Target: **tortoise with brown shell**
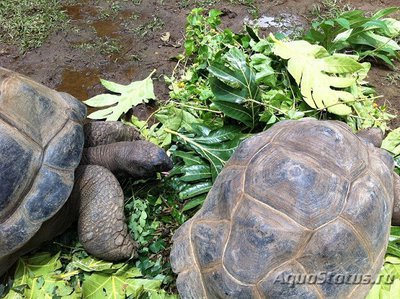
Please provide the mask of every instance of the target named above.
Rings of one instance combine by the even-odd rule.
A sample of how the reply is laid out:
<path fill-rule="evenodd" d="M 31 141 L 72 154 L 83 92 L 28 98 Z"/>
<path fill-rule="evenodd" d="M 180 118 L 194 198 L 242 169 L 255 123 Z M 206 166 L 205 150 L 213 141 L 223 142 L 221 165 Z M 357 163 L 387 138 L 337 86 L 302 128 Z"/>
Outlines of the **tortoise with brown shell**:
<path fill-rule="evenodd" d="M 172 269 L 178 274 L 177 285 L 181 298 L 364 298 L 373 284 L 361 283 L 360 279 L 375 278 L 382 267 L 387 245 L 392 215 L 394 224 L 399 224 L 399 177 L 393 172 L 394 164 L 392 157 L 379 147 L 383 136 L 379 129 L 372 129 L 355 136 L 346 124 L 336 121 L 320 121 L 313 119 L 305 119 L 298 121 L 286 121 L 278 123 L 268 130 L 243 141 L 218 177 L 203 206 L 194 217 L 179 228 L 174 237 L 171 258 Z"/>

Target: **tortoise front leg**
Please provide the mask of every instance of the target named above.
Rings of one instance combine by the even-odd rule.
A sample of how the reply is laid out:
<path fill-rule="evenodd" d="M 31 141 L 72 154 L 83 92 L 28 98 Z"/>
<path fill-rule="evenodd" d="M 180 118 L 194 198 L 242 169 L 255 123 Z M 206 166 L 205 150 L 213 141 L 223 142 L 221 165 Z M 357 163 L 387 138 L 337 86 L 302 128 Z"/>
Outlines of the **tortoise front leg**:
<path fill-rule="evenodd" d="M 392 225 L 400 225 L 400 177 L 398 174 L 394 173 L 394 200 L 392 218 Z"/>
<path fill-rule="evenodd" d="M 76 180 L 73 191 L 71 196 L 75 202 L 79 202 L 79 209 L 78 230 L 79 238 L 86 251 L 99 258 L 110 261 L 116 261 L 130 258 L 137 255 L 136 249 L 138 247 L 129 234 L 125 221 L 124 208 L 124 197 L 123 192 L 117 180 L 111 172 L 104 167 L 93 165 L 88 165 L 84 166 L 79 166 L 76 172 Z"/>

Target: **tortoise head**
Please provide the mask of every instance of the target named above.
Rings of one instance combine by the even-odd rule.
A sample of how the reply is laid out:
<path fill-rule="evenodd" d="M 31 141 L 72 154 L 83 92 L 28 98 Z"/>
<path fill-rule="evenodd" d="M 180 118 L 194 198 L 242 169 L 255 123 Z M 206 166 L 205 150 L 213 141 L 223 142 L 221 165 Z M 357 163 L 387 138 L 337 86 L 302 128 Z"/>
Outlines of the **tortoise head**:
<path fill-rule="evenodd" d="M 118 153 L 115 158 L 120 170 L 125 173 L 135 178 L 146 178 L 154 176 L 156 173 L 169 171 L 173 166 L 171 159 L 167 155 L 165 151 L 151 142 L 140 140 L 130 142 L 119 142 L 114 145 L 119 146 Z"/>

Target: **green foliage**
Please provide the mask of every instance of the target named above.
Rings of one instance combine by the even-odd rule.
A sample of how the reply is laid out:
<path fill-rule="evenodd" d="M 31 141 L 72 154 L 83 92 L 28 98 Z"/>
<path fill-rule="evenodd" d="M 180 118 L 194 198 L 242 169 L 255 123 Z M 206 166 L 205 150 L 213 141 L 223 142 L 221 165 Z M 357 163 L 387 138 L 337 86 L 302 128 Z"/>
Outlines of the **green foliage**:
<path fill-rule="evenodd" d="M 400 155 L 400 128 L 397 128 L 388 134 L 388 136 L 383 140 L 382 147 L 390 152 L 396 157 Z"/>
<path fill-rule="evenodd" d="M 297 119 L 308 116 L 329 119 L 339 119 L 346 122 L 355 130 L 376 126 L 386 130 L 388 121 L 393 117 L 385 111 L 385 107 L 378 107 L 374 102 L 372 91 L 365 80 L 370 67 L 370 63 L 360 63 L 357 56 L 338 54 L 331 55 L 321 46 L 312 45 L 305 41 L 286 41 L 278 40 L 272 36 L 261 40 L 253 29 L 247 27 L 243 34 L 235 34 L 228 29 L 219 30 L 220 12 L 212 10 L 205 16 L 203 9 L 194 9 L 187 19 L 185 52 L 171 77 L 166 78 L 171 90 L 169 103 L 159 109 L 155 115 L 159 123 L 151 126 L 133 119 L 133 124 L 139 127 L 147 139 L 168 148 L 175 165 L 167 180 L 183 215 L 191 215 L 192 211 L 203 202 L 216 177 L 239 143 L 244 138 L 267 128 L 278 121 L 286 119 Z"/>
<path fill-rule="evenodd" d="M 60 28 L 67 22 L 68 18 L 66 13 L 62 10 L 61 1 L 57 0 L 35 0 L 37 1 L 24 0 L 16 1 L 12 0 L 0 0 L 0 42 L 7 43 L 12 43 L 18 46 L 22 52 L 41 46 L 46 39 L 55 29 Z"/>
<path fill-rule="evenodd" d="M 14 280 L 12 288 L 9 293 L 5 296 L 6 299 L 17 298 L 121 298 L 152 298 L 157 299 L 176 298 L 175 296 L 169 295 L 164 291 L 160 290 L 162 282 L 162 278 L 148 279 L 143 278 L 141 270 L 124 263 L 116 264 L 95 259 L 91 257 L 85 257 L 78 253 L 69 256 L 44 252 L 40 252 L 31 257 L 26 257 L 20 258 L 14 276 Z"/>
<path fill-rule="evenodd" d="M 357 58 L 346 55 L 336 54 L 330 55 L 322 46 L 312 45 L 305 41 L 300 41 L 286 42 L 277 41 L 273 49 L 274 54 L 284 59 L 288 59 L 288 65 L 287 69 L 301 89 L 301 93 L 305 102 L 312 108 L 317 109 L 326 109 L 330 112 L 337 115 L 348 115 L 352 113 L 351 105 L 355 100 L 353 94 L 344 90 L 353 86 L 357 89 L 357 80 L 358 72 L 365 69 L 369 69 L 369 65 L 364 66 L 356 61 Z"/>
<path fill-rule="evenodd" d="M 120 94 L 121 95 L 109 94 L 103 94 L 95 96 L 83 102 L 87 105 L 93 107 L 98 107 L 111 106 L 104 109 L 98 110 L 88 115 L 88 118 L 93 119 L 105 119 L 108 121 L 116 121 L 125 113 L 134 106 L 144 103 L 147 103 L 149 99 L 155 99 L 153 84 L 151 77 L 155 71 L 153 71 L 147 78 L 141 81 L 135 81 L 126 86 L 102 79 L 101 80 L 102 85 L 111 92 Z"/>
<path fill-rule="evenodd" d="M 400 291 L 400 227 L 392 227 L 388 245 L 387 254 L 384 265 L 379 275 L 378 274 L 377 282 L 370 291 L 366 299 L 385 299 L 398 298 Z"/>
<path fill-rule="evenodd" d="M 19 260 L 14 276 L 14 281 L 13 288 L 5 298 L 28 298 L 52 298 L 52 296 L 61 296 L 67 298 L 80 298 L 80 288 L 75 289 L 69 284 L 68 280 L 60 279 L 56 279 L 57 271 L 62 268 L 62 265 L 59 253 L 52 256 L 48 253 L 39 253 L 32 257 L 28 258 L 23 258 Z"/>
<path fill-rule="evenodd" d="M 399 175 L 400 173 L 400 128 L 397 128 L 388 134 L 386 138 L 384 140 L 382 144 L 382 148 L 383 148 L 390 152 L 393 156 L 395 160 L 396 164 L 396 171 Z"/>
<path fill-rule="evenodd" d="M 214 95 L 212 101 L 215 107 L 227 116 L 236 120 L 246 125 L 247 127 L 254 128 L 258 117 L 253 101 L 257 101 L 260 96 L 258 85 L 256 82 L 255 74 L 247 63 L 245 54 L 239 49 L 233 46 L 222 58 L 222 63 L 215 61 L 207 68 L 211 75 L 209 80 L 211 89 Z"/>
<path fill-rule="evenodd" d="M 400 47 L 394 39 L 399 36 L 400 21 L 384 17 L 399 10 L 399 7 L 392 7 L 379 10 L 370 17 L 365 16 L 365 12 L 360 10 L 354 10 L 345 12 L 334 18 L 320 21 L 313 22 L 312 27 L 305 35 L 305 40 L 312 43 L 316 43 L 326 48 L 329 53 L 342 52 L 346 50 L 351 50 L 356 52 L 358 56 L 362 59 L 368 58 L 376 60 L 380 60 L 394 68 L 393 60 L 399 58 L 398 52 Z"/>

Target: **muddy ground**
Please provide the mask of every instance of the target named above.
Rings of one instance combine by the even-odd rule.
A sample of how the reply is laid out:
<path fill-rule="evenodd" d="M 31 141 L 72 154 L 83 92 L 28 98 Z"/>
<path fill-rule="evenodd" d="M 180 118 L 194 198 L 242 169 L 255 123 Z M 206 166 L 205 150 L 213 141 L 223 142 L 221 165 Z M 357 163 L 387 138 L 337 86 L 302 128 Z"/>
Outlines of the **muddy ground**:
<path fill-rule="evenodd" d="M 135 80 L 145 79 L 153 69 L 157 69 L 155 86 L 157 95 L 160 100 L 167 100 L 168 91 L 162 75 L 170 75 L 176 63 L 172 58 L 182 52 L 186 17 L 192 8 L 198 6 L 195 1 L 185 0 L 169 1 L 165 0 L 119 1 L 85 0 L 63 5 L 71 19 L 65 30 L 54 32 L 40 48 L 21 54 L 15 46 L 0 44 L 0 65 L 22 73 L 52 88 L 70 93 L 82 101 L 105 91 L 99 82 L 99 77 L 125 84 Z M 319 1 L 303 0 L 261 0 L 256 2 L 260 15 L 282 17 L 296 23 L 295 27 L 308 24 L 310 20 L 310 9 Z M 369 79 L 383 97 L 381 103 L 386 102 L 395 114 L 400 109 L 400 80 L 398 72 L 390 72 L 386 67 L 373 67 Z M 242 28 L 244 20 L 254 17 L 247 6 L 230 3 L 239 1 L 219 1 L 205 0 L 202 4 L 218 2 L 207 7 L 217 8 L 223 11 L 223 24 L 237 32 Z M 381 8 L 400 5 L 400 0 L 357 0 L 348 2 L 352 7 L 373 11 Z M 146 108 L 140 107 L 135 113 L 146 114 Z M 167 32 L 170 36 L 169 40 L 164 41 L 160 38 Z M 392 122 L 392 127 L 400 126 L 399 120 Z"/>

